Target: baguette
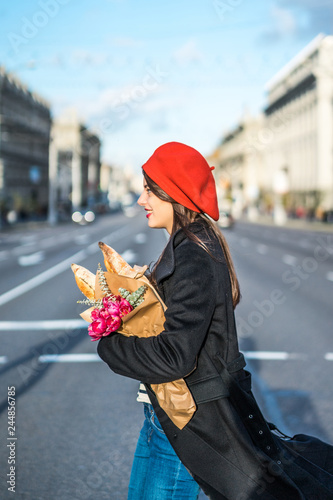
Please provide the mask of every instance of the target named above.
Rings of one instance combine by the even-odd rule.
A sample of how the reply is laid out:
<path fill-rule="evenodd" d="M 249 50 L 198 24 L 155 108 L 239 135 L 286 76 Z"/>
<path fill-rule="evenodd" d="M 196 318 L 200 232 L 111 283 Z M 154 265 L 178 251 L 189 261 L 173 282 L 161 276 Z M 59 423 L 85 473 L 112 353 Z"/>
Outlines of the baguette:
<path fill-rule="evenodd" d="M 95 284 L 96 276 L 88 270 L 82 266 L 72 263 L 71 268 L 74 273 L 76 282 L 78 287 L 81 291 L 87 298 L 91 300 L 95 299 Z"/>
<path fill-rule="evenodd" d="M 104 263 L 106 268 L 108 272 L 112 272 L 118 274 L 126 275 L 128 273 L 133 271 L 132 267 L 112 248 L 103 242 L 99 242 L 99 246 L 103 253 L 104 257 Z"/>

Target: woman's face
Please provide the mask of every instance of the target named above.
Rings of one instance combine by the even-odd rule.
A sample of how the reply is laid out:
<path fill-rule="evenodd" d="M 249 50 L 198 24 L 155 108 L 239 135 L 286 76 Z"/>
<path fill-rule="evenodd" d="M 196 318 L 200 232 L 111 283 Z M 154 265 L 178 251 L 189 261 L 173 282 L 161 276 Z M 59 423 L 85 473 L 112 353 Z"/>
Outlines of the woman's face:
<path fill-rule="evenodd" d="M 154 228 L 165 228 L 170 235 L 172 230 L 173 224 L 173 207 L 171 203 L 160 199 L 156 195 L 152 193 L 144 178 L 143 185 L 144 189 L 140 197 L 137 202 L 141 206 L 145 209 L 149 227 Z"/>

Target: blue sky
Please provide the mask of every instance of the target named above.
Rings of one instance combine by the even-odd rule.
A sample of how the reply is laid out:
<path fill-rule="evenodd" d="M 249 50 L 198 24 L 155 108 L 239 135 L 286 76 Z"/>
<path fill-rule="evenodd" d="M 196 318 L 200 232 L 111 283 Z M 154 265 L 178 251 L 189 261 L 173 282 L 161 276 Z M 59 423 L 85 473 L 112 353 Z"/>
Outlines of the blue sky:
<path fill-rule="evenodd" d="M 234 126 L 245 111 L 255 114 L 261 110 L 266 102 L 265 85 L 282 67 L 319 33 L 332 34 L 333 20 L 333 8 L 331 0 L 192 0 L 160 2 L 149 0 L 17 0 L 12 2 L 2 2 L 0 9 L 0 64 L 18 76 L 29 88 L 48 100 L 54 117 L 67 108 L 75 107 L 83 121 L 99 133 L 103 142 L 102 159 L 120 166 L 132 166 L 136 171 L 160 144 L 172 140 L 184 142 L 197 148 L 204 154 L 211 153 L 226 130 Z"/>

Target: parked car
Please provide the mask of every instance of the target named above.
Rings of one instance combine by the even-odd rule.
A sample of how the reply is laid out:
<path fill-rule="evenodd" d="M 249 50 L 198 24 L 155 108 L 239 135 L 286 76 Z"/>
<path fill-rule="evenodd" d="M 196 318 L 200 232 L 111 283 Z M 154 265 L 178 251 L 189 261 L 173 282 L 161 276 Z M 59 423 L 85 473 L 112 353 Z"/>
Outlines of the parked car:
<path fill-rule="evenodd" d="M 95 214 L 93 211 L 89 210 L 84 212 L 77 211 L 72 214 L 72 221 L 81 225 L 84 225 L 88 223 L 92 223 L 95 219 Z"/>

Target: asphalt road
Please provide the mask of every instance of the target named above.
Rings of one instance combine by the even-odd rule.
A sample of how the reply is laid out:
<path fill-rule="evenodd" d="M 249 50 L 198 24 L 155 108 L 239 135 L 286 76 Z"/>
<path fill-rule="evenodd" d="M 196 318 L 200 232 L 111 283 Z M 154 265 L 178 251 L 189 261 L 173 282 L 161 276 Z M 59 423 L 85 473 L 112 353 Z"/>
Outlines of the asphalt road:
<path fill-rule="evenodd" d="M 0 444 L 0 499 L 14 498 L 8 480 L 15 481 L 15 498 L 22 500 L 125 500 L 133 453 L 142 421 L 142 407 L 136 401 L 137 382 L 114 375 L 96 355 L 96 344 L 90 340 L 79 316 L 82 306 L 75 303 L 81 297 L 70 269 L 71 262 L 79 263 L 94 272 L 102 258 L 97 242 L 101 240 L 112 246 L 132 264 L 149 264 L 157 258 L 166 241 L 165 232 L 149 230 L 144 214 L 140 212 L 128 217 L 122 214 L 100 217 L 91 226 L 63 225 L 52 228 L 38 228 L 0 233 Z M 254 377 L 255 391 L 266 417 L 277 424 L 283 431 L 292 433 L 305 432 L 333 442 L 333 390 L 331 385 L 333 362 L 332 327 L 333 253 L 333 234 L 298 230 L 290 230 L 238 223 L 233 229 L 224 231 L 234 258 L 242 292 L 242 301 L 235 311 L 241 346 Z M 10 401 L 15 408 L 15 430 L 8 431 L 8 387 L 16 389 L 10 390 Z"/>
<path fill-rule="evenodd" d="M 287 433 L 308 433 L 333 442 L 333 422 L 331 417 L 333 408 L 333 392 L 331 383 L 333 372 L 333 347 L 332 343 L 333 321 L 333 233 L 327 233 L 240 224 L 228 238 L 241 285 L 242 301 L 235 311 L 241 348 L 245 353 L 264 403 L 265 415 Z"/>

